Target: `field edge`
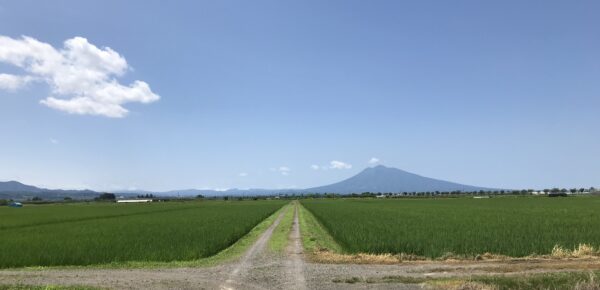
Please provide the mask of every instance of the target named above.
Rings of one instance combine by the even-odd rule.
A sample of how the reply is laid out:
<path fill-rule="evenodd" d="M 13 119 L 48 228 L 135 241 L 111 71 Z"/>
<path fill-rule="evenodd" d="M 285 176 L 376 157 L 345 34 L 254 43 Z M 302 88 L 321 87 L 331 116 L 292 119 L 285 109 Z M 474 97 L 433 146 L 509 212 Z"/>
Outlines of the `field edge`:
<path fill-rule="evenodd" d="M 267 230 L 289 203 L 283 203 L 281 207 L 276 210 L 265 219 L 260 222 L 252 229 L 233 244 L 212 256 L 195 260 L 185 261 L 172 261 L 168 262 L 150 261 L 130 261 L 88 265 L 82 266 L 78 265 L 62 266 L 43 266 L 4 268 L 2 270 L 26 270 L 63 269 L 138 269 L 161 268 L 208 267 L 224 263 L 233 261 L 239 258 L 260 236 L 263 232 Z"/>
<path fill-rule="evenodd" d="M 555 245 L 550 254 L 531 254 L 527 256 L 519 257 L 490 253 L 482 253 L 475 255 L 466 255 L 456 254 L 449 252 L 440 257 L 433 258 L 404 253 L 385 253 L 377 254 L 361 252 L 359 253 L 349 253 L 343 250 L 343 248 L 328 231 L 326 227 L 313 215 L 309 209 L 299 202 L 299 215 L 300 225 L 303 232 L 302 237 L 303 245 L 308 255 L 307 256 L 311 261 L 319 263 L 338 264 L 374 264 L 389 265 L 405 263 L 460 262 L 475 262 L 479 261 L 500 262 L 537 261 L 541 262 L 548 261 L 596 261 L 600 260 L 600 249 L 584 243 L 580 244 L 572 249 L 567 248 Z"/>
<path fill-rule="evenodd" d="M 340 254 L 344 254 L 343 248 L 340 246 L 328 232 L 324 226 L 314 217 L 310 211 L 303 206 L 301 202 L 298 202 L 298 212 L 299 224 L 301 232 L 301 238 L 303 247 L 309 259 L 315 262 L 327 262 L 321 258 L 324 253 Z"/>

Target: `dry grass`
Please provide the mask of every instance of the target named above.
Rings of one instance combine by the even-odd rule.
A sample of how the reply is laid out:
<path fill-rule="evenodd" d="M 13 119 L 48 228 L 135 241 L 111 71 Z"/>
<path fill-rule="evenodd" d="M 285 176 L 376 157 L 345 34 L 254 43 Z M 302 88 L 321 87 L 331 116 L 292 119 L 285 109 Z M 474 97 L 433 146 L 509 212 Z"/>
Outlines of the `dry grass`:
<path fill-rule="evenodd" d="M 474 256 L 457 255 L 449 252 L 438 258 L 432 259 L 426 257 L 403 253 L 397 254 L 370 254 L 366 253 L 350 254 L 341 254 L 333 252 L 323 248 L 316 249 L 308 256 L 313 262 L 323 263 L 342 264 L 346 263 L 355 264 L 396 264 L 406 262 L 425 261 L 434 262 L 432 261 L 455 262 L 478 261 L 505 261 L 509 262 L 516 261 L 535 261 L 558 260 L 595 260 L 600 259 L 600 251 L 592 246 L 585 244 L 580 244 L 572 250 L 566 249 L 559 246 L 555 246 L 550 254 L 546 255 L 540 255 L 534 254 L 524 257 L 513 257 L 490 253 L 485 253 Z"/>
<path fill-rule="evenodd" d="M 384 283 L 394 283 L 418 285 L 425 289 L 460 290 L 502 290 L 513 289 L 518 290 L 541 289 L 555 289 L 600 290 L 600 285 L 597 281 L 600 273 L 591 271 L 589 272 L 569 272 L 537 273 L 532 273 L 520 275 L 471 275 L 462 277 L 458 276 L 450 277 L 396 276 L 372 277 L 341 277 L 331 280 L 336 283 L 346 283 L 350 284 L 361 283 L 371 284 Z"/>
<path fill-rule="evenodd" d="M 432 281 L 425 284 L 423 288 L 428 289 L 453 290 L 496 290 L 499 288 L 493 285 L 487 285 L 482 283 L 470 281 L 456 280 L 443 280 L 441 281 Z"/>
<path fill-rule="evenodd" d="M 312 252 L 311 259 L 312 261 L 320 263 L 341 264 L 396 264 L 408 261 L 425 261 L 425 258 L 413 255 L 401 254 L 396 255 L 388 254 L 367 254 L 363 253 L 355 254 L 339 254 L 324 250 Z"/>
<path fill-rule="evenodd" d="M 600 249 L 597 249 L 590 245 L 586 244 L 580 244 L 572 250 L 556 245 L 553 248 L 550 254 L 544 255 L 533 254 L 525 257 L 513 257 L 504 255 L 489 253 L 485 253 L 474 257 L 474 260 L 491 260 L 495 261 L 518 260 L 547 259 L 581 259 L 600 258 Z M 470 257 L 451 254 L 453 253 L 448 253 L 436 260 L 455 260 L 462 261 L 471 259 Z"/>
<path fill-rule="evenodd" d="M 592 246 L 585 244 L 581 244 L 572 250 L 566 249 L 560 246 L 556 245 L 549 256 L 551 258 L 559 259 L 570 258 L 587 258 L 596 257 L 600 256 L 600 251 Z"/>
<path fill-rule="evenodd" d="M 587 290 L 600 290 L 600 285 L 597 281 L 598 274 L 590 271 L 588 274 L 580 272 L 559 272 L 555 273 L 544 273 L 525 275 L 509 275 L 473 276 L 466 278 L 444 278 L 428 280 L 422 284 L 425 288 L 433 289 L 456 290 L 462 289 L 469 290 L 477 290 L 492 289 L 496 290 L 505 289 L 516 289 L 520 290 L 531 289 L 564 289 Z"/>
<path fill-rule="evenodd" d="M 595 275 L 591 274 L 590 273 L 589 280 L 585 281 L 581 281 L 576 284 L 573 289 L 576 290 L 600 290 L 600 285 L 597 281 L 596 283 L 596 279 Z"/>
<path fill-rule="evenodd" d="M 600 270 L 600 260 L 585 260 L 581 259 L 565 260 L 540 260 L 510 261 L 500 261 L 500 263 L 496 263 L 492 260 L 492 264 L 473 264 L 461 266 L 451 265 L 439 267 L 413 270 L 409 273 L 421 273 L 425 272 L 430 273 L 463 273 L 467 272 L 472 273 L 478 272 L 495 273 L 512 273 L 525 272 L 548 271 L 575 271 L 573 270 L 582 271 L 580 270 L 593 271 Z"/>

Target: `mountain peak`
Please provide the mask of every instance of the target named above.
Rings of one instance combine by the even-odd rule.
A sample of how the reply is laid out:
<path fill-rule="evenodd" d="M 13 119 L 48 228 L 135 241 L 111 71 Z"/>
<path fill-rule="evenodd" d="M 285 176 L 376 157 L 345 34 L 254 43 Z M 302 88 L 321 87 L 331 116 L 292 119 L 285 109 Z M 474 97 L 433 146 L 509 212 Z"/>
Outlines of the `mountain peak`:
<path fill-rule="evenodd" d="M 425 177 L 399 169 L 382 165 L 367 168 L 356 175 L 340 182 L 325 186 L 307 189 L 307 191 L 322 193 L 350 193 L 373 192 L 392 192 L 396 193 L 403 192 L 451 191 L 470 191 L 487 190 L 487 188 L 466 185 Z"/>
<path fill-rule="evenodd" d="M 383 165 L 377 165 L 370 168 L 375 169 L 387 169 L 390 168 Z"/>
<path fill-rule="evenodd" d="M 23 184 L 23 183 L 16 181 L 9 181 L 5 182 L 0 182 L 0 192 L 15 191 L 29 191 L 38 192 L 42 190 L 42 189 L 32 186 Z"/>

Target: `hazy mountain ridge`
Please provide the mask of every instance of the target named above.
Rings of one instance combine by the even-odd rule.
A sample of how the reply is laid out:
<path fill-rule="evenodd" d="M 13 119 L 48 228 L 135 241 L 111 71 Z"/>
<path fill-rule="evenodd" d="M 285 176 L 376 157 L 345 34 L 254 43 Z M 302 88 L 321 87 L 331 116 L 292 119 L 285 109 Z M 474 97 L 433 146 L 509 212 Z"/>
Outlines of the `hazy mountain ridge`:
<path fill-rule="evenodd" d="M 396 193 L 406 192 L 449 191 L 461 191 L 466 192 L 470 191 L 491 190 L 489 188 L 467 185 L 431 178 L 422 176 L 395 168 L 380 166 L 367 168 L 355 175 L 342 181 L 328 185 L 304 189 L 231 189 L 223 191 L 200 189 L 191 189 L 164 191 L 163 192 L 140 190 L 125 190 L 113 192 L 119 195 L 130 196 L 152 194 L 156 196 L 180 197 L 203 195 L 208 197 L 213 196 L 243 196 L 312 193 L 334 193 L 343 194 L 369 192 Z M 100 194 L 91 190 L 51 190 L 27 185 L 14 181 L 0 182 L 0 198 L 24 199 L 38 196 L 44 199 L 60 199 L 66 196 L 79 199 L 92 198 Z"/>
<path fill-rule="evenodd" d="M 0 199 L 26 199 L 36 197 L 48 200 L 53 200 L 62 199 L 65 197 L 70 197 L 76 199 L 90 199 L 99 195 L 99 193 L 91 190 L 73 190 L 51 189 L 41 188 L 25 184 L 15 181 L 9 181 L 5 182 L 0 182 Z"/>

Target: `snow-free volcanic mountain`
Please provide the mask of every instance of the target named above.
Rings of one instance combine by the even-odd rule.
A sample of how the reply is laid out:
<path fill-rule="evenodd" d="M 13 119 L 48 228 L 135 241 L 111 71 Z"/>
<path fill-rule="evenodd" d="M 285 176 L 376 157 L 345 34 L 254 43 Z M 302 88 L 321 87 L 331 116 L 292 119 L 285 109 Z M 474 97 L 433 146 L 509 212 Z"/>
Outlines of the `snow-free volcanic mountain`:
<path fill-rule="evenodd" d="M 391 192 L 395 193 L 406 192 L 425 192 L 438 191 L 442 192 L 461 191 L 466 192 L 484 190 L 490 190 L 488 188 L 466 185 L 425 177 L 395 168 L 391 168 L 380 165 L 375 167 L 367 168 L 358 174 L 345 180 L 329 185 L 307 189 L 306 191 L 318 193 L 340 193 L 342 194 L 368 192 L 380 192 L 384 193 Z"/>

